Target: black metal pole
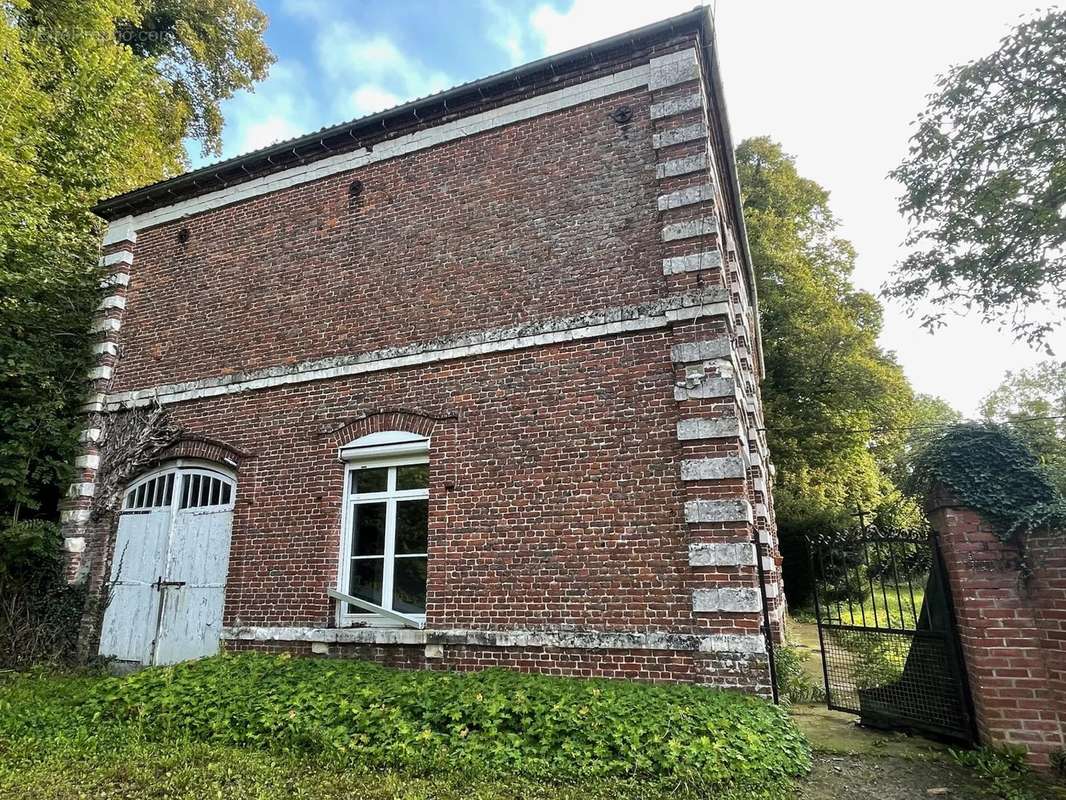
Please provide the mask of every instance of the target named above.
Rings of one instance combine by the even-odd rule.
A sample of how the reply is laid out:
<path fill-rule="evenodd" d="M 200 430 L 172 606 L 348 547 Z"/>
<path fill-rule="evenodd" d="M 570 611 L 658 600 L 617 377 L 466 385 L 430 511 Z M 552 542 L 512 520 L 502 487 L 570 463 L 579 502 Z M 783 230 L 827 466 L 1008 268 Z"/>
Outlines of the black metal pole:
<path fill-rule="evenodd" d="M 757 573 L 762 601 L 763 619 L 773 702 L 778 705 L 780 701 L 775 659 L 773 636 L 765 582 L 765 572 L 763 568 L 762 555 L 760 544 L 760 533 L 758 528 L 753 525 L 753 542 L 755 550 Z"/>
<path fill-rule="evenodd" d="M 815 569 L 814 548 L 817 544 L 807 535 L 806 540 L 810 564 L 815 610 L 819 639 L 820 652 L 827 708 L 832 708 L 831 693 L 822 623 L 820 595 L 818 587 L 819 579 Z"/>

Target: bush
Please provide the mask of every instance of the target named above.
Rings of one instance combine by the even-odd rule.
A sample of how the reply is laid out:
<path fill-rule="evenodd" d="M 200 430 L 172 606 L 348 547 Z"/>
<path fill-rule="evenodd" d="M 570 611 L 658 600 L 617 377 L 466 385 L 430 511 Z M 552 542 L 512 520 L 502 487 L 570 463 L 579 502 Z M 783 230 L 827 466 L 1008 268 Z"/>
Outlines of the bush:
<path fill-rule="evenodd" d="M 809 768 L 809 752 L 805 740 L 783 710 L 750 696 L 689 686 L 653 686 L 621 682 L 556 678 L 492 670 L 478 673 L 408 672 L 365 663 L 244 654 L 222 656 L 108 680 L 98 687 L 89 703 L 94 724 L 131 723 L 152 736 L 329 756 L 371 768 L 400 770 L 418 775 L 441 770 L 474 774 L 503 773 L 527 778 L 566 782 L 621 778 L 663 779 L 701 789 L 745 789 L 766 797 Z"/>
<path fill-rule="evenodd" d="M 54 524 L 37 521 L 22 521 L 0 528 L 0 668 L 23 669 L 30 666 L 70 664 L 75 661 L 78 632 L 87 594 L 83 586 L 69 586 L 64 579 L 60 532 Z"/>
<path fill-rule="evenodd" d="M 811 657 L 810 653 L 794 646 L 775 647 L 775 659 L 776 673 L 782 701 L 788 704 L 810 704 L 819 703 L 825 700 L 825 692 L 821 682 L 815 680 L 803 666 Z"/>

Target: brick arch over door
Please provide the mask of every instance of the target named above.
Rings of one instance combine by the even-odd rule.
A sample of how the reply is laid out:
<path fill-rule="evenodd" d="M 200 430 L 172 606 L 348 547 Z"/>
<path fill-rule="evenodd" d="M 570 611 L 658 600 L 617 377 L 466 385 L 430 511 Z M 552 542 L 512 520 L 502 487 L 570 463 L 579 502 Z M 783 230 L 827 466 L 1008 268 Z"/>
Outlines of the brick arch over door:
<path fill-rule="evenodd" d="M 250 454 L 235 447 L 221 440 L 198 434 L 183 434 L 179 439 L 163 448 L 152 460 L 152 466 L 176 459 L 198 459 L 218 464 L 237 472 L 242 462 L 249 458 Z"/>

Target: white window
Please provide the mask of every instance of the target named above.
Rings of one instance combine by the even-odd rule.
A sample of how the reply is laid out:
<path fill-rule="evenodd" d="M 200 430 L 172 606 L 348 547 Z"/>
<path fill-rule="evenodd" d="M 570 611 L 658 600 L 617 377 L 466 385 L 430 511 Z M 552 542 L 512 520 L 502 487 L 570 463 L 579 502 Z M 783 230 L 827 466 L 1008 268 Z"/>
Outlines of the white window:
<path fill-rule="evenodd" d="M 391 431 L 363 437 L 341 448 L 340 457 L 346 462 L 342 530 L 342 554 L 339 575 L 339 589 L 343 593 L 420 621 L 425 619 L 429 493 L 428 484 L 428 439 L 411 433 Z M 341 603 L 339 612 L 342 622 L 367 622 L 373 624 L 396 624 L 385 617 L 347 603 Z"/>

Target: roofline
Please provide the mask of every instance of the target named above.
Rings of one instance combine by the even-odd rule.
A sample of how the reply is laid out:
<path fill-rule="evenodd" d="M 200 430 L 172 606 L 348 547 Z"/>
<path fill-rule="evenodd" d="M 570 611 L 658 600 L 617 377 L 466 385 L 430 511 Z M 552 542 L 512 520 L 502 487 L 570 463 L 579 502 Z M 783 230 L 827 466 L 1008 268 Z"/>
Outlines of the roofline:
<path fill-rule="evenodd" d="M 708 6 L 703 17 L 700 35 L 706 57 L 703 61 L 709 72 L 710 101 L 715 107 L 714 122 L 725 145 L 722 154 L 728 173 L 725 177 L 727 183 L 734 217 L 742 267 L 748 287 L 752 310 L 756 317 L 755 331 L 758 361 L 758 373 L 761 378 L 765 375 L 765 366 L 755 273 L 750 251 L 735 155 L 735 147 L 730 128 L 720 67 L 717 56 L 716 32 L 711 11 Z"/>
<path fill-rule="evenodd" d="M 224 174 L 232 174 L 242 181 L 250 176 L 276 171 L 332 154 L 343 144 L 349 145 L 400 127 L 397 123 L 409 124 L 423 119 L 419 112 L 441 107 L 448 113 L 448 104 L 470 95 L 477 95 L 480 101 L 521 84 L 524 77 L 546 72 L 556 73 L 563 65 L 573 68 L 584 63 L 596 65 L 598 55 L 635 42 L 688 31 L 697 32 L 710 27 L 710 16 L 704 6 L 691 11 L 621 34 L 535 61 L 379 112 L 326 128 L 219 162 L 103 200 L 93 207 L 93 212 L 108 220 L 171 204 L 185 196 L 221 189 L 239 181 L 225 179 Z M 325 142 L 339 139 L 338 147 L 330 149 Z"/>

